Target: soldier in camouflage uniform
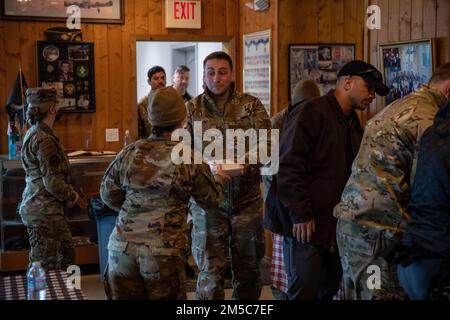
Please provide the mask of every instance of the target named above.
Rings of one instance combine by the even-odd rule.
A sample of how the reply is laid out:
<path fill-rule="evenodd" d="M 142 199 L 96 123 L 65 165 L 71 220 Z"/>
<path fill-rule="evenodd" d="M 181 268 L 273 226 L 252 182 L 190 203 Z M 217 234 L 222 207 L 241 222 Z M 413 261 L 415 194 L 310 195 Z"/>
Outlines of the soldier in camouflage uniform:
<path fill-rule="evenodd" d="M 197 165 L 185 164 L 175 165 L 171 159 L 172 150 L 178 143 L 171 141 L 171 132 L 186 122 L 186 110 L 182 97 L 171 87 L 152 90 L 149 100 L 149 120 L 152 126 L 152 135 L 147 139 L 138 141 L 126 147 L 108 167 L 101 184 L 101 198 L 110 207 L 119 212 L 115 227 L 110 237 L 108 245 L 108 269 L 105 275 L 105 287 L 108 297 L 112 299 L 186 299 L 184 262 L 187 242 L 186 229 L 186 213 L 190 195 L 203 207 L 210 205 L 217 206 L 223 199 L 223 187 L 220 176 L 214 177 L 206 164 Z"/>
<path fill-rule="evenodd" d="M 196 294 L 198 299 L 224 299 L 224 275 L 227 265 L 228 256 L 231 254 L 233 295 L 233 299 L 259 299 L 261 288 L 261 280 L 259 266 L 264 254 L 264 238 L 262 224 L 262 201 L 260 191 L 260 174 L 258 166 L 245 164 L 243 175 L 231 178 L 225 187 L 225 201 L 216 209 L 204 210 L 197 205 L 195 201 L 191 201 L 190 208 L 193 215 L 192 254 L 199 268 Z M 232 81 L 232 60 L 225 52 L 213 52 L 204 59 L 204 75 L 205 91 L 187 103 L 189 114 L 189 122 L 192 131 L 194 122 L 201 123 L 203 132 L 211 128 L 216 128 L 223 134 L 225 143 L 225 130 L 241 128 L 245 131 L 250 128 L 261 129 L 268 129 L 270 137 L 271 122 L 268 115 L 259 99 L 252 96 L 235 92 L 235 85 Z"/>
<path fill-rule="evenodd" d="M 85 209 L 87 205 L 86 200 L 80 197 L 71 184 L 69 162 L 62 146 L 52 130 L 59 109 L 56 104 L 56 91 L 42 88 L 29 88 L 26 93 L 28 106 L 27 119 L 31 126 L 25 136 L 22 149 L 22 164 L 26 175 L 25 180 L 26 184 L 19 210 L 22 220 L 28 231 L 31 250 L 29 254 L 30 266 L 33 261 L 41 261 L 42 266 L 46 269 L 64 268 L 74 262 L 74 249 L 72 243 L 72 238 L 65 214 L 65 206 L 72 207 L 76 204 Z"/>
<path fill-rule="evenodd" d="M 148 112 L 147 114 L 148 106 L 148 101 L 149 97 L 145 95 L 139 102 L 137 107 L 138 113 L 138 139 L 145 139 L 149 137 L 151 133 L 151 125 L 148 119 Z M 151 88 L 151 90 L 155 90 L 166 86 L 166 75 L 165 71 L 162 67 L 158 66 L 154 66 L 149 69 L 147 73 L 148 79 L 147 81 Z"/>
<path fill-rule="evenodd" d="M 405 230 L 406 224 L 410 217 L 405 209 L 410 199 L 410 186 L 414 176 L 417 144 L 422 134 L 432 123 L 439 106 L 443 104 L 450 95 L 450 62 L 438 68 L 428 85 L 423 86 L 411 94 L 392 103 L 368 122 L 358 155 L 353 164 L 351 177 L 347 183 L 340 202 L 335 208 L 334 215 L 338 219 L 337 232 L 337 241 L 341 258 L 346 299 L 401 299 L 405 296 L 399 287 L 394 264 L 390 261 L 395 245 Z M 371 264 L 381 271 L 381 289 L 376 284 L 378 273 L 373 271 Z"/>

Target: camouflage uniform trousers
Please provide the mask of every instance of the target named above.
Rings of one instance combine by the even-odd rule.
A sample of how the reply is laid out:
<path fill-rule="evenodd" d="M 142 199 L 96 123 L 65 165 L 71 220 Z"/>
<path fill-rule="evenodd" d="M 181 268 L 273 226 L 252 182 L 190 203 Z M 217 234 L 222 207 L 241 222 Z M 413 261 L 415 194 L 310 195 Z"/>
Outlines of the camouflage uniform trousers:
<path fill-rule="evenodd" d="M 26 224 L 29 237 L 30 247 L 29 258 L 30 262 L 29 267 L 31 263 L 36 261 L 40 261 L 43 268 L 48 270 L 55 269 L 64 269 L 75 262 L 75 253 L 72 241 L 72 236 L 66 219 L 62 218 L 61 220 L 52 220 L 42 221 L 42 223 L 24 223 Z"/>
<path fill-rule="evenodd" d="M 405 295 L 400 287 L 396 272 L 396 268 L 395 264 L 387 262 L 381 254 L 392 244 L 392 237 L 387 237 L 383 230 L 378 230 L 339 219 L 337 224 L 336 235 L 343 273 L 342 280 L 344 285 L 345 297 L 348 300 L 381 300 L 404 299 Z M 377 274 L 371 266 L 379 267 L 380 273 L 379 272 L 380 288 L 376 288 L 374 280 Z"/>
<path fill-rule="evenodd" d="M 154 254 L 149 246 L 141 244 L 136 244 L 129 242 L 119 242 L 110 240 L 108 244 L 108 264 L 104 276 L 104 281 L 105 291 L 108 299 L 117 300 L 181 300 L 186 299 L 186 291 L 185 286 L 186 280 L 184 268 L 184 258 L 181 254 L 177 255 L 159 255 Z"/>
<path fill-rule="evenodd" d="M 224 210 L 219 208 L 210 209 L 206 212 L 201 210 L 193 210 L 192 254 L 199 269 L 196 292 L 197 300 L 224 300 L 224 278 L 230 254 L 232 262 L 232 282 L 233 290 L 232 299 L 258 300 L 261 292 L 261 285 L 260 262 L 264 255 L 264 238 L 261 213 L 261 202 L 258 201 L 230 215 Z"/>

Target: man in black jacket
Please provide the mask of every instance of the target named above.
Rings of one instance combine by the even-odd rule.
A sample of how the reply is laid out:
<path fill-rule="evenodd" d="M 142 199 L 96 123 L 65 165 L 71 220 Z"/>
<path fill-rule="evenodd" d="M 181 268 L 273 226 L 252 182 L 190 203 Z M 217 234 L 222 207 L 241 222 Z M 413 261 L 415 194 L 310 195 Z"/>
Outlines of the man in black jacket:
<path fill-rule="evenodd" d="M 282 137 L 283 129 L 289 113 L 292 113 L 293 110 L 309 99 L 315 98 L 320 96 L 320 89 L 314 80 L 301 80 L 296 85 L 293 92 L 291 101 L 286 108 L 279 112 L 271 118 L 272 129 L 278 129 L 279 131 L 280 137 Z M 282 249 L 283 237 L 276 233 L 272 233 L 272 253 L 271 276 L 272 284 L 271 288 L 273 296 L 278 300 L 286 300 L 287 297 L 285 293 L 287 285 L 287 277 L 285 271 L 283 260 L 283 253 Z M 264 198 L 266 207 L 263 225 L 264 227 L 267 219 L 270 219 L 270 215 L 269 211 L 275 210 L 279 202 L 276 196 L 276 175 L 272 176 L 268 175 L 262 175 Z M 271 187 L 272 180 L 275 184 Z"/>
<path fill-rule="evenodd" d="M 324 96 L 310 100 L 290 114 L 280 144 L 280 163 L 278 177 L 277 196 L 289 214 L 279 218 L 285 221 L 278 224 L 283 227 L 284 241 L 283 245 L 284 257 L 289 286 L 287 294 L 290 299 L 331 299 L 337 291 L 340 282 L 341 268 L 335 242 L 336 219 L 332 215 L 333 208 L 339 202 L 342 191 L 351 172 L 351 164 L 358 151 L 363 132 L 355 110 L 365 110 L 375 97 L 375 93 L 385 95 L 390 91 L 382 82 L 381 73 L 373 66 L 360 60 L 354 60 L 343 66 L 339 72 L 336 88 Z"/>
<path fill-rule="evenodd" d="M 450 283 L 439 283 L 439 277 L 449 276 L 450 258 L 450 100 L 436 113 L 433 125 L 425 131 L 420 141 L 418 155 L 418 161 L 415 178 L 411 191 L 411 199 L 408 207 L 411 217 L 406 233 L 403 239 L 404 247 L 399 256 L 397 271 L 400 283 L 410 299 L 419 300 L 429 299 L 433 286 L 450 285 Z"/>

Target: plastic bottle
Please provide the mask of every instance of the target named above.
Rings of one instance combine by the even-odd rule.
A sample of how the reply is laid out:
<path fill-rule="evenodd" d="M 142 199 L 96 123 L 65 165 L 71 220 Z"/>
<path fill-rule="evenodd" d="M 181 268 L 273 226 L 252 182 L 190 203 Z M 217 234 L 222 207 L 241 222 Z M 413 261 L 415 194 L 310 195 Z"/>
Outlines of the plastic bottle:
<path fill-rule="evenodd" d="M 132 143 L 132 140 L 129 130 L 125 130 L 124 139 L 124 147 L 125 147 Z"/>
<path fill-rule="evenodd" d="M 42 267 L 40 262 L 33 262 L 32 265 L 27 274 L 27 287 L 28 285 L 27 298 L 29 300 L 46 300 L 46 276 L 45 271 Z"/>
<path fill-rule="evenodd" d="M 7 136 L 8 134 L 8 158 L 11 159 L 16 159 L 16 152 L 17 148 L 16 144 L 19 138 L 19 136 L 17 130 L 15 126 L 15 122 L 14 121 L 10 121 L 8 127 Z"/>

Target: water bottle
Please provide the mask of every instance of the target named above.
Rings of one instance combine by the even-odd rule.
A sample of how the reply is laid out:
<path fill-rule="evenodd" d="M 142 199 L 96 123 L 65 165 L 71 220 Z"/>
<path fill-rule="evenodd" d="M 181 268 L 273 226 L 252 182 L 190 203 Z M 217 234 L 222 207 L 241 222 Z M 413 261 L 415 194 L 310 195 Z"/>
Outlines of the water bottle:
<path fill-rule="evenodd" d="M 16 151 L 17 149 L 16 144 L 16 140 L 14 136 L 12 135 L 8 135 L 8 159 L 12 160 L 15 159 L 16 159 Z"/>
<path fill-rule="evenodd" d="M 16 159 L 17 153 L 16 155 L 17 148 L 16 144 L 19 139 L 18 133 L 15 126 L 15 122 L 11 121 L 8 126 L 7 137 L 8 135 L 8 158 L 11 159 Z"/>
<path fill-rule="evenodd" d="M 46 300 L 46 276 L 45 271 L 42 267 L 40 262 L 33 262 L 27 274 L 27 283 L 28 289 L 27 300 Z"/>

